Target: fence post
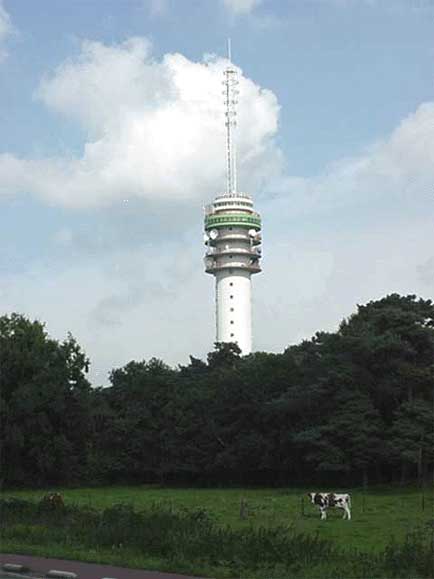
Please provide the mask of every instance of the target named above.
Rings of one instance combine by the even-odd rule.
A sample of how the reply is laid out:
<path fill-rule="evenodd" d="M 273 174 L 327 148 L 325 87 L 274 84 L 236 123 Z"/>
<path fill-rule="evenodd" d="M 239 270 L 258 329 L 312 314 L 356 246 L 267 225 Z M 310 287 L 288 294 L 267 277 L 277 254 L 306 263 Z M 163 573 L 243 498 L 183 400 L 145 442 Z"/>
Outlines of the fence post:
<path fill-rule="evenodd" d="M 362 507 L 362 513 L 365 513 L 365 504 L 366 498 L 367 480 L 367 474 L 366 469 L 364 469 L 363 474 L 363 488 Z"/>
<path fill-rule="evenodd" d="M 242 519 L 246 519 L 248 515 L 248 511 L 247 502 L 244 498 L 245 497 L 241 497 L 240 504 L 240 518 Z"/>

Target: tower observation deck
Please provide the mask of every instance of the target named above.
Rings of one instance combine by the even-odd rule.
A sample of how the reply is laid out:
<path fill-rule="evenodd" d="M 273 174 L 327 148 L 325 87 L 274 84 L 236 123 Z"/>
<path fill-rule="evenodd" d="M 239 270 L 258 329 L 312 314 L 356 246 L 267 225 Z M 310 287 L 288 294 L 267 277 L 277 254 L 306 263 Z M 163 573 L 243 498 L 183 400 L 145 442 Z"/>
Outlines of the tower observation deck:
<path fill-rule="evenodd" d="M 236 124 L 236 108 L 238 91 L 237 70 L 231 65 L 229 49 L 229 64 L 224 73 L 225 116 L 226 120 L 227 184 L 226 192 L 219 194 L 212 203 L 205 208 L 204 239 L 206 247 L 205 264 L 205 271 L 215 276 L 216 342 L 236 342 L 244 355 L 250 353 L 252 349 L 251 294 L 251 275 L 260 272 L 261 244 L 261 219 L 259 213 L 254 210 L 252 197 L 247 194 L 236 191 L 236 164 L 235 145 L 233 137 Z"/>

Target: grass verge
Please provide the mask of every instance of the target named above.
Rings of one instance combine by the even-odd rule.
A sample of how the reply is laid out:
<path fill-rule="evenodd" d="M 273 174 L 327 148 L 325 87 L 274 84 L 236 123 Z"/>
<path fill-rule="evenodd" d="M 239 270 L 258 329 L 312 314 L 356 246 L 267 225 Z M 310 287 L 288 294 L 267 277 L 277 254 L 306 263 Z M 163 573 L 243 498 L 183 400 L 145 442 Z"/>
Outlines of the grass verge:
<path fill-rule="evenodd" d="M 226 579 L 232 577 L 283 579 L 287 577 L 312 579 L 328 577 L 357 578 L 427 578 L 433 575 L 432 551 L 422 529 L 408 533 L 404 542 L 389 541 L 383 552 L 361 551 L 354 549 L 344 550 L 332 540 L 298 531 L 294 526 L 260 527 L 249 526 L 235 529 L 230 526 L 219 526 L 204 509 L 174 509 L 155 504 L 144 510 L 136 510 L 130 505 L 120 504 L 100 511 L 87 507 L 69 506 L 57 509 L 45 504 L 16 499 L 0 500 L 2 549 L 7 551 L 58 557 L 141 568 L 164 570 Z"/>

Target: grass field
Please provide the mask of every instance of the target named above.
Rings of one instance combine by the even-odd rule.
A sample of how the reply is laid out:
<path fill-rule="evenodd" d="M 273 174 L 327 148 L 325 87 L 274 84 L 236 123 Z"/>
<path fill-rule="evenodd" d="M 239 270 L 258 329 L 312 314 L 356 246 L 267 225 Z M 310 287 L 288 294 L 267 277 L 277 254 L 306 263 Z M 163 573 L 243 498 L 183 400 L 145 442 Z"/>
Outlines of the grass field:
<path fill-rule="evenodd" d="M 273 528 L 289 526 L 297 532 L 332 540 L 335 545 L 344 550 L 356 549 L 363 552 L 377 553 L 382 552 L 392 536 L 399 541 L 404 541 L 407 534 L 417 528 L 426 530 L 426 536 L 429 541 L 429 524 L 434 518 L 434 493 L 426 491 L 422 500 L 422 492 L 414 487 L 403 488 L 377 487 L 364 493 L 359 489 L 352 490 L 352 521 L 342 520 L 342 511 L 328 510 L 328 521 L 320 521 L 319 513 L 310 503 L 306 493 L 312 489 L 175 489 L 149 486 L 66 489 L 54 488 L 48 490 L 61 492 L 67 505 L 85 507 L 101 510 L 120 504 L 131 505 L 137 510 L 145 509 L 157 504 L 177 511 L 204 509 L 219 528 L 229 526 L 235 530 L 254 528 Z M 38 502 L 47 491 L 21 491 L 2 492 L 2 498 L 18 498 Z M 248 517 L 240 519 L 240 499 L 246 500 Z M 23 547 L 26 538 L 22 543 L 8 543 L 1 547 L 16 551 Z M 95 559 L 119 562 L 114 554 L 100 554 Z M 66 556 L 64 550 L 54 547 L 47 555 Z M 89 554 L 77 552 L 73 557 L 90 560 Z M 168 568 L 156 562 L 149 561 L 153 568 Z M 41 549 L 34 547 L 25 551 L 41 553 Z M 187 567 L 171 570 L 188 571 Z"/>

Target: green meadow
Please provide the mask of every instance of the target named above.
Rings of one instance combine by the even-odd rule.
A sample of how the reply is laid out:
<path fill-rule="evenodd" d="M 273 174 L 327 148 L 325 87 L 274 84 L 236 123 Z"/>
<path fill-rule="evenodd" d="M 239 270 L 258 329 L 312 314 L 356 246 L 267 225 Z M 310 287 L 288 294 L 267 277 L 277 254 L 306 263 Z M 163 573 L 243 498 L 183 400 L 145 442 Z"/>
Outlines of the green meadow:
<path fill-rule="evenodd" d="M 352 489 L 352 521 L 342 520 L 342 510 L 329 509 L 327 521 L 321 521 L 317 509 L 311 505 L 306 495 L 311 489 L 243 489 L 239 488 L 205 489 L 164 488 L 152 485 L 142 486 L 115 486 L 100 488 L 48 489 L 62 493 L 67 507 L 103 511 L 114 506 L 132 507 L 136 511 L 159 509 L 175 513 L 205 513 L 213 528 L 241 533 L 258 532 L 259 534 L 287 529 L 289 534 L 327 540 L 342 553 L 355 552 L 378 556 L 393 542 L 403 545 L 410 535 L 417 530 L 429 549 L 434 515 L 434 496 L 432 490 L 423 492 L 415 487 L 400 488 L 378 487 L 364 492 L 360 489 Z M 59 544 L 50 541 L 38 545 L 38 536 L 43 535 L 42 525 L 34 532 L 30 528 L 17 525 L 17 532 L 3 533 L 2 550 L 32 553 L 103 562 L 113 562 L 134 566 L 173 571 L 206 574 L 217 577 L 249 577 L 262 572 L 250 567 L 243 570 L 242 560 L 236 569 L 224 562 L 218 565 L 203 561 L 199 564 L 180 555 L 177 561 L 169 561 L 131 551 L 128 555 L 102 549 L 85 549 L 76 544 Z M 21 490 L 3 492 L 2 498 L 39 502 L 47 491 Z M 302 577 L 325 577 L 317 566 L 314 575 L 308 575 L 305 568 Z M 322 572 L 333 573 L 332 567 L 328 566 Z M 285 576 L 282 568 L 279 574 L 270 576 Z M 340 569 L 334 567 L 334 573 L 341 573 Z M 402 576 L 398 572 L 389 576 Z M 353 578 L 359 575 L 349 573 Z"/>

